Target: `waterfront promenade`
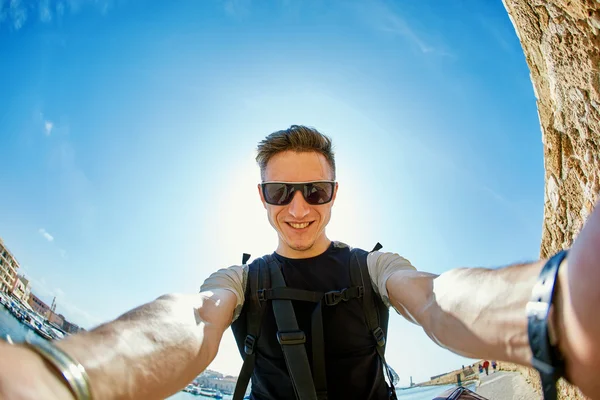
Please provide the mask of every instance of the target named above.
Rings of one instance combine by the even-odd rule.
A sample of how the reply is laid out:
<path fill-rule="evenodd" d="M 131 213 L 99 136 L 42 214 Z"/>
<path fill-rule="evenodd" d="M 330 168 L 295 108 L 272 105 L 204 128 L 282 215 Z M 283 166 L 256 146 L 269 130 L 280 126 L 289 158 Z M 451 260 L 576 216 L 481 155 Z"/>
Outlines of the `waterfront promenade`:
<path fill-rule="evenodd" d="M 487 376 L 484 374 L 480 376 L 480 383 L 475 392 L 491 400 L 542 400 L 541 395 L 535 392 L 533 388 L 527 382 L 520 372 L 504 371 L 498 371 Z"/>

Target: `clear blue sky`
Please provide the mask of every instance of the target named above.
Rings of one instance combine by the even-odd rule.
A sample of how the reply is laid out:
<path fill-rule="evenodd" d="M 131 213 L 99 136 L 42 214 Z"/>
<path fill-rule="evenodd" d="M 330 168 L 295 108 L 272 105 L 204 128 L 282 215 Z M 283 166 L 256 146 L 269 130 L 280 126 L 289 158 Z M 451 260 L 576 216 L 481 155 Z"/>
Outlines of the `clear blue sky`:
<path fill-rule="evenodd" d="M 252 158 L 256 143 L 271 132 L 297 123 L 313 126 L 333 137 L 336 146 L 340 189 L 329 232 L 331 238 L 369 249 L 377 242 L 411 260 L 418 269 L 438 273 L 460 266 L 500 266 L 538 258 L 541 233 L 544 180 L 541 135 L 529 73 L 516 34 L 500 1 L 286 1 L 258 2 L 247 0 L 156 2 L 118 1 L 0 1 L 0 235 L 22 265 L 22 271 L 32 280 L 33 292 L 49 303 L 57 295 L 58 312 L 87 328 L 168 292 L 194 292 L 213 270 L 240 262 L 242 251 L 258 255 L 273 251 L 277 242 L 254 188 L 260 176 Z M 420 380 L 459 366 L 466 361 L 434 345 L 421 330 L 394 314 L 390 325 L 388 359 L 406 384 L 410 374 Z M 213 367 L 236 375 L 241 362 L 229 332 Z"/>

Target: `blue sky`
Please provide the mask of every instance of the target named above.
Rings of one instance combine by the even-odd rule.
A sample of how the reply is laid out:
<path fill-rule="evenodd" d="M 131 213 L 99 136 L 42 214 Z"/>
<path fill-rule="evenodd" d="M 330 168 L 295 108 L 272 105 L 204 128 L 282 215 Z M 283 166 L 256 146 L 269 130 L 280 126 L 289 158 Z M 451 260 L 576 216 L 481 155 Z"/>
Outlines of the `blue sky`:
<path fill-rule="evenodd" d="M 57 311 L 88 328 L 168 292 L 193 292 L 213 270 L 239 262 L 243 251 L 257 256 L 274 250 L 277 241 L 254 188 L 260 177 L 253 160 L 255 146 L 265 135 L 295 123 L 315 126 L 335 140 L 340 188 L 328 234 L 331 238 L 369 249 L 377 242 L 411 260 L 418 269 L 438 273 L 460 266 L 500 266 L 538 258 L 544 193 L 542 143 L 533 90 L 517 36 L 500 1 L 287 1 L 257 2 L 249 0 L 158 2 L 69 0 L 35 2 L 0 0 L 0 187 L 0 235 L 18 259 L 36 294 L 48 302 L 57 296 Z M 405 384 L 409 377 L 420 380 L 459 366 L 467 361 L 434 345 L 422 331 L 394 314 L 390 323 L 388 359 Z M 237 375 L 241 361 L 229 332 L 212 367 Z"/>

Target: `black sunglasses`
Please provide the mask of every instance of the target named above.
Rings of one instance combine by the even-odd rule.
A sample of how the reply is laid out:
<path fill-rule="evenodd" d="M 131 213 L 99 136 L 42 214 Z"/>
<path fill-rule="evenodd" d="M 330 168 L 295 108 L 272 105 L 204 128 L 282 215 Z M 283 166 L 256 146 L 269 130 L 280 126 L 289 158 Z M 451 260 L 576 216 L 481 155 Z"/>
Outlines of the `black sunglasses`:
<path fill-rule="evenodd" d="M 261 183 L 262 190 L 265 200 L 268 204 L 281 206 L 289 204 L 292 200 L 296 191 L 301 191 L 306 202 L 311 205 L 319 205 L 328 203 L 332 200 L 335 186 L 335 181 L 314 181 L 312 182 L 299 182 L 295 183 L 283 182 L 265 182 Z"/>

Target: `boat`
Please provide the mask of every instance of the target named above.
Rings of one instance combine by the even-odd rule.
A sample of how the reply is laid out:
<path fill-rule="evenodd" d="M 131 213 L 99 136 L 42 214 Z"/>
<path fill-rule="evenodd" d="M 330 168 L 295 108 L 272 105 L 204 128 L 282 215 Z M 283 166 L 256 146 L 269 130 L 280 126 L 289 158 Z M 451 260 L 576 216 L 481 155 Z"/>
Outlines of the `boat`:
<path fill-rule="evenodd" d="M 200 389 L 199 394 L 202 396 L 211 398 L 222 399 L 223 397 L 220 391 L 219 391 L 215 389 L 204 387 L 200 387 Z"/>
<path fill-rule="evenodd" d="M 194 385 L 190 384 L 188 384 L 182 391 L 189 393 L 194 394 L 195 390 L 196 389 Z"/>
<path fill-rule="evenodd" d="M 23 310 L 20 318 L 21 322 L 34 331 L 39 336 L 47 340 L 52 340 L 56 338 L 52 331 L 47 327 L 41 318 L 34 313 L 27 310 Z"/>
<path fill-rule="evenodd" d="M 45 325 L 49 330 L 52 335 L 52 333 L 57 336 L 56 339 L 62 339 L 68 336 L 70 334 L 64 330 L 59 326 L 53 322 L 50 321 L 46 319 L 44 322 Z"/>

